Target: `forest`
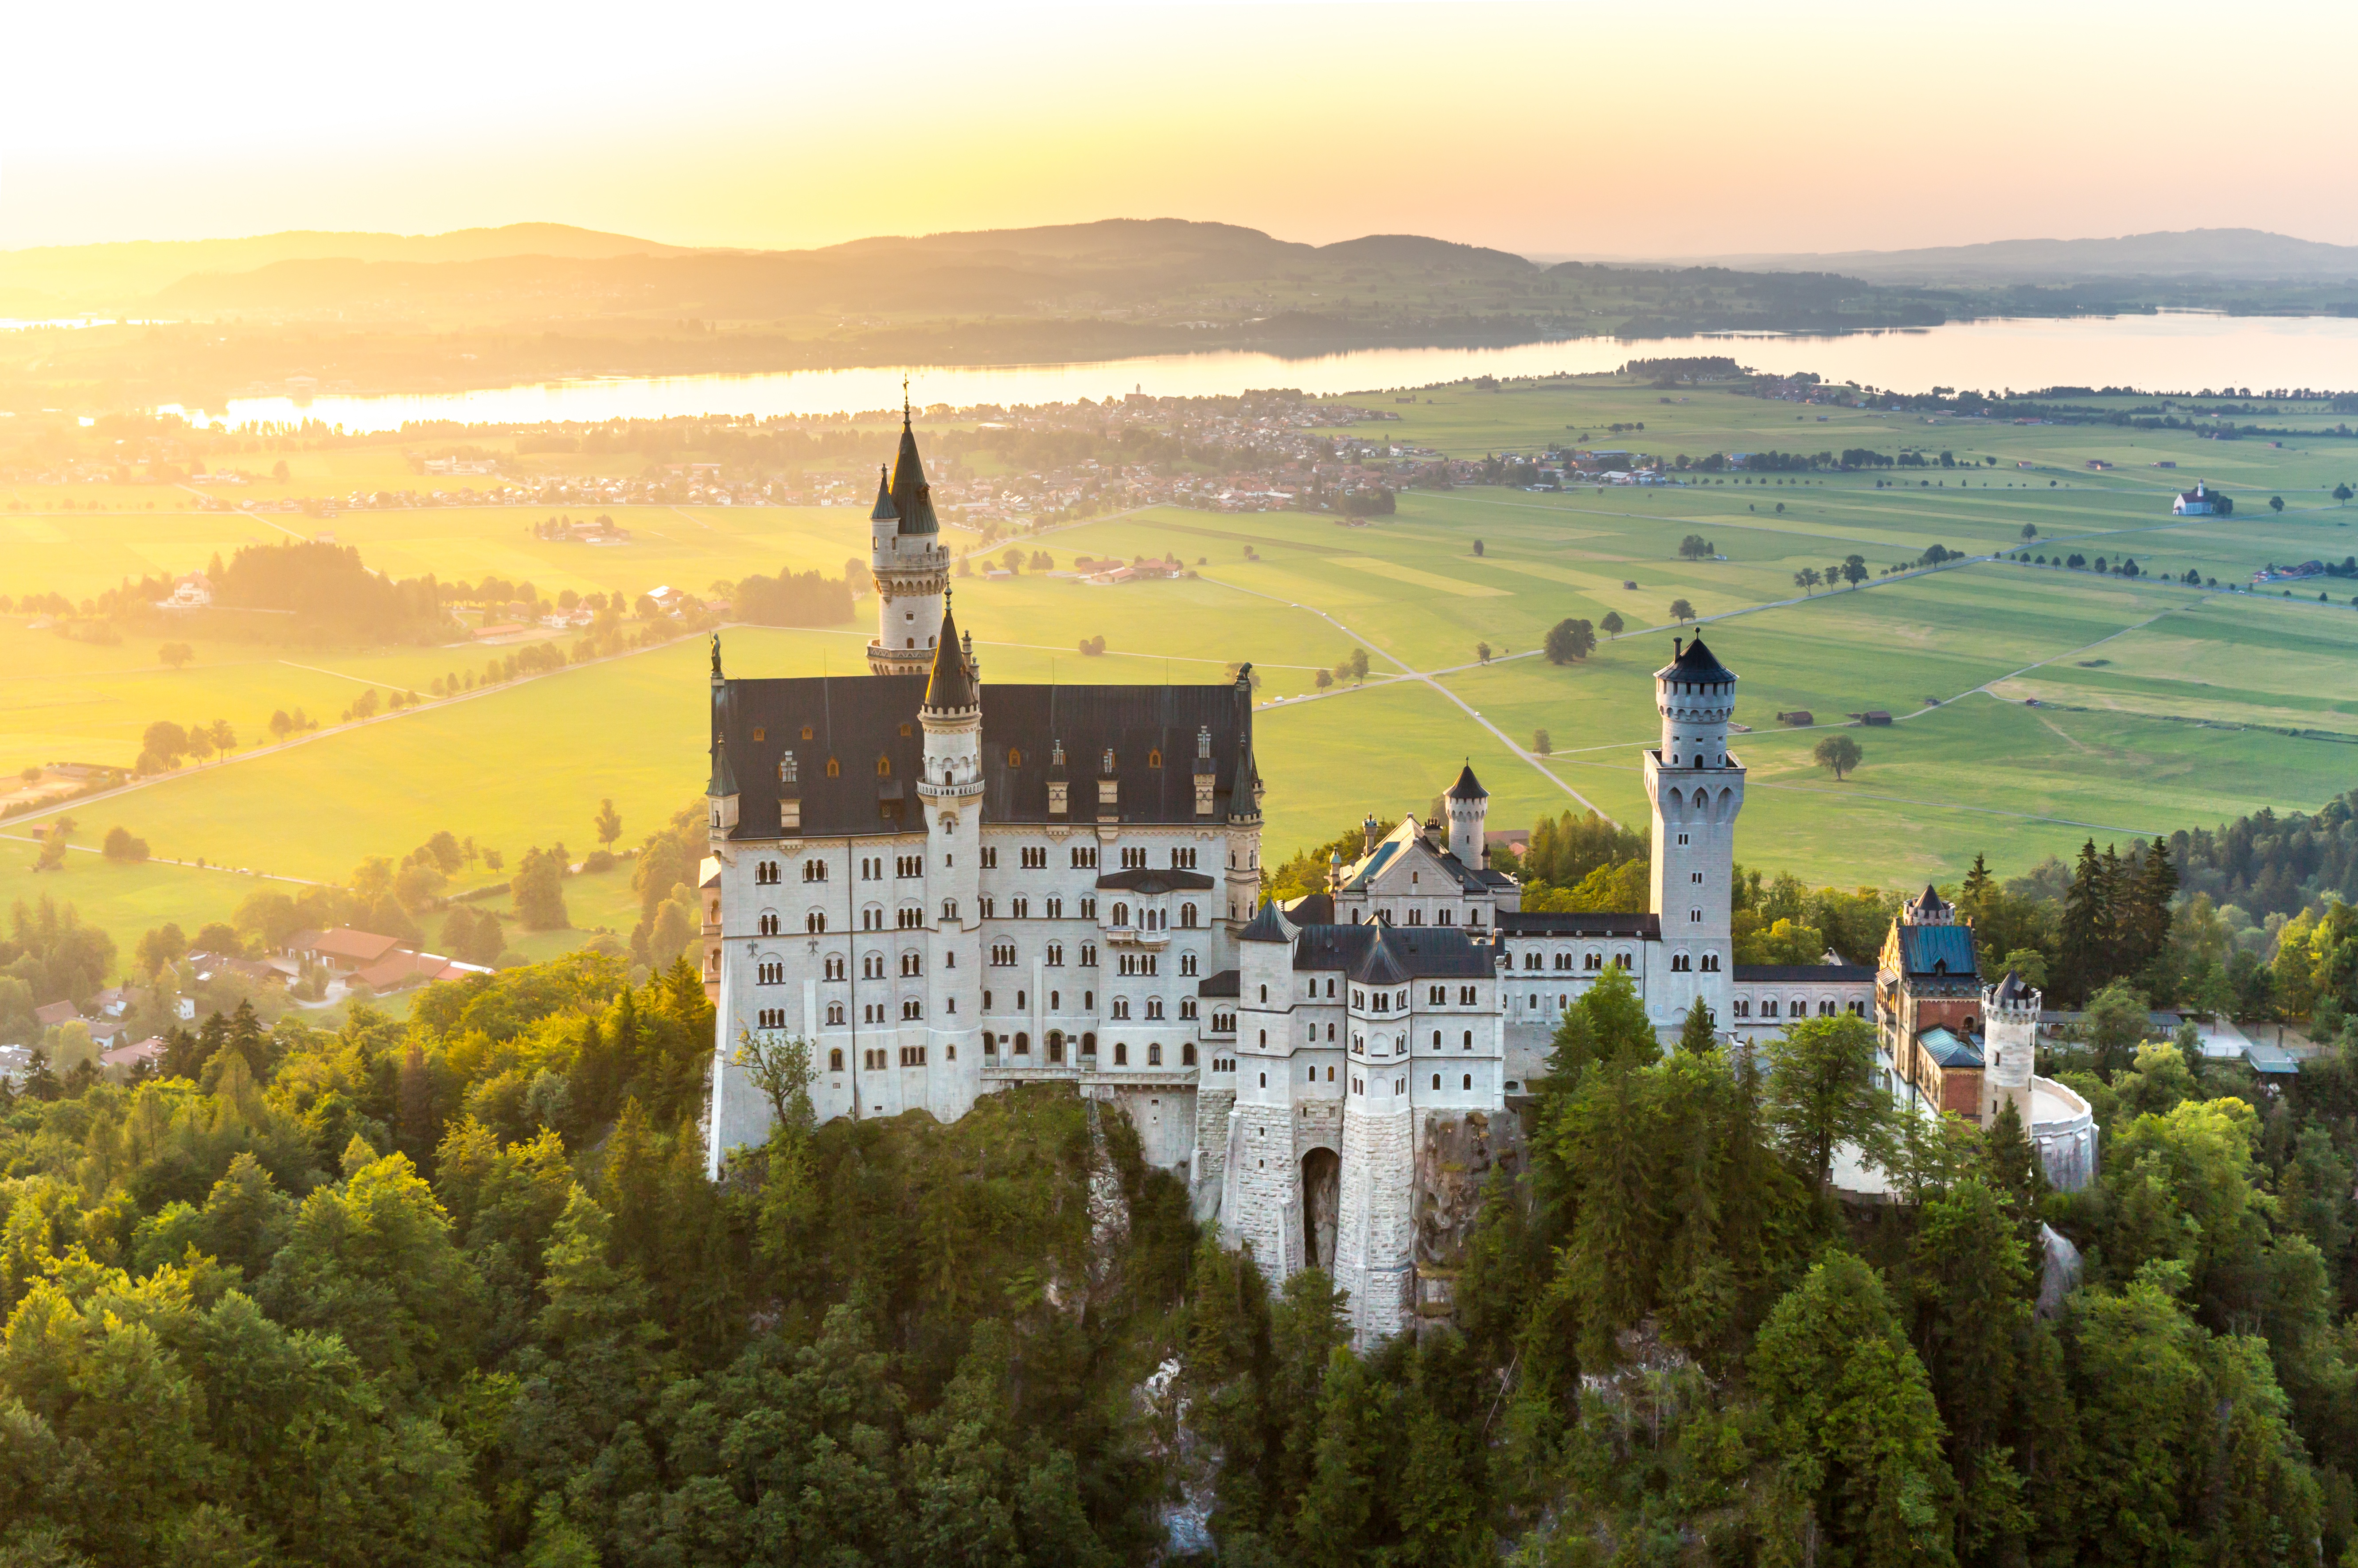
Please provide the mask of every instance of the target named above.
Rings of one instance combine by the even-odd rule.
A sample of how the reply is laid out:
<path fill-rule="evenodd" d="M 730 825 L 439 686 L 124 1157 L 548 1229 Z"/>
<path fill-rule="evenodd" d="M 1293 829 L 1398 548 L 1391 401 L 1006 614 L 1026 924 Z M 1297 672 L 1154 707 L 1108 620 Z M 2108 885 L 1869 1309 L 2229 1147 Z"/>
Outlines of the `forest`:
<path fill-rule="evenodd" d="M 362 1007 L 338 1030 L 218 1019 L 173 1038 L 162 1075 L 130 1085 L 39 1078 L 0 1114 L 0 1561 L 32 1563 L 1225 1563 L 2339 1562 L 2352 1541 L 2351 1193 L 2358 1078 L 2337 1052 L 2272 1099 L 2244 1073 L 2149 1044 L 2104 1084 L 2105 1174 L 2088 1193 L 2048 1193 L 2019 1125 L 1894 1124 L 1858 1021 L 1803 1021 L 1755 1058 L 1731 1058 L 1702 1032 L 1663 1049 L 1628 985 L 1611 974 L 1564 1018 L 1518 1163 L 1495 1175 L 1456 1285 L 1456 1325 L 1355 1351 L 1325 1274 L 1298 1274 L 1273 1295 L 1250 1256 L 1222 1249 L 1174 1178 L 1144 1165 L 1127 1121 L 1050 1084 L 992 1097 L 948 1127 L 921 1115 L 813 1127 L 794 1061 L 763 1079 L 783 1114 L 769 1143 L 708 1182 L 696 1124 L 712 1015 L 685 963 L 632 989 L 621 958 L 585 954 L 427 989 L 401 1023 Z M 1895 1177 L 1890 1203 L 1844 1203 L 1825 1183 L 1836 1140 L 1877 1149 Z M 2042 1291 L 2042 1219 L 2081 1248 L 2085 1281 Z"/>
<path fill-rule="evenodd" d="M 1749 1053 L 1718 1044 L 1703 1018 L 1663 1044 L 1617 969 L 1568 1011 L 1454 1274 L 1454 1315 L 1389 1344 L 1353 1346 L 1332 1280 L 1315 1270 L 1271 1287 L 1252 1255 L 1228 1250 L 1119 1113 L 1051 1083 L 994 1095 L 948 1126 L 922 1114 L 814 1125 L 798 1048 L 755 1054 L 776 1130 L 708 1180 L 699 1124 L 714 1016 L 689 962 L 647 973 L 685 921 L 670 895 L 698 848 L 693 809 L 649 838 L 631 952 L 590 952 L 426 988 L 400 1021 L 361 1003 L 334 1027 L 240 1011 L 170 1031 L 162 1062 L 126 1084 L 41 1065 L 0 1106 L 0 1564 L 987 1563 L 999 1564 L 2341 1563 L 2358 1552 L 2358 917 L 2321 896 L 2255 928 L 2212 900 L 2281 875 L 2312 887 L 2349 817 L 2344 801 L 2315 816 L 2099 849 L 2001 881 L 1978 864 L 1957 890 L 1987 967 L 2050 968 L 2091 989 L 2090 1022 L 2040 1062 L 2088 1098 L 2102 1129 L 2100 1175 L 2084 1192 L 2050 1191 L 2021 1126 L 1902 1117 L 1879 1082 L 1863 1020 L 1804 1019 Z M 2281 1089 L 2147 1027 L 2147 994 L 2195 995 L 2224 976 L 2309 1022 L 2326 1048 Z M 1824 947 L 1871 963 L 1896 895 L 1743 875 L 1738 940 L 1766 962 Z M 1644 843 L 1598 818 L 1543 821 L 1514 864 L 1538 897 L 1641 877 Z M 0 958 L 17 1000 L 85 991 L 110 959 L 68 907 L 20 909 Z M 1359 844 L 1357 827 L 1271 870 L 1282 893 Z M 1880 1201 L 1838 1194 L 1830 1177 L 1844 1146 L 1887 1173 Z"/>

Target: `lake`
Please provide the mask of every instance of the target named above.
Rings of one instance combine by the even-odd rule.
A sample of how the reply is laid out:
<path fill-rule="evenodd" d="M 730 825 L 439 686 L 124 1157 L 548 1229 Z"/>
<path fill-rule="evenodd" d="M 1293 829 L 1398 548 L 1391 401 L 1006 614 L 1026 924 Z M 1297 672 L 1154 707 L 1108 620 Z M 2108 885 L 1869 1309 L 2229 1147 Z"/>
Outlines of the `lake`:
<path fill-rule="evenodd" d="M 1727 334 L 1635 341 L 1599 337 L 1491 348 L 1379 348 L 1303 358 L 1232 351 L 1089 362 L 1004 366 L 894 366 L 732 375 L 587 379 L 437 394 L 236 398 L 221 410 L 168 409 L 237 424 L 315 419 L 352 430 L 388 430 L 416 420 L 519 423 L 703 415 L 806 416 L 898 407 L 904 373 L 918 405 L 1040 404 L 1113 397 L 1136 391 L 1174 396 L 1234 395 L 1249 388 L 1292 387 L 1317 396 L 1421 386 L 1486 374 L 1504 377 L 1611 371 L 1630 359 L 1721 354 L 1768 373 L 1807 372 L 1900 393 L 1947 388 L 2032 391 L 2053 385 L 2121 385 L 2188 395 L 2228 387 L 2358 389 L 2358 318 L 2233 318 L 2211 313 L 2168 312 L 2153 316 L 1985 319 L 1924 329 L 1823 336 Z"/>

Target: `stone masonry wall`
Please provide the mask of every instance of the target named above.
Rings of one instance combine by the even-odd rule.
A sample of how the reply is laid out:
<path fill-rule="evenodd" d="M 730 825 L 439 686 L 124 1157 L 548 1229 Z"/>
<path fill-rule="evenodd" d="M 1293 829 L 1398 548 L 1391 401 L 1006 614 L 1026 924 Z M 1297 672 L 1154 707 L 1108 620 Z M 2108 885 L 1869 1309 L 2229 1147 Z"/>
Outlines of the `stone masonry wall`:
<path fill-rule="evenodd" d="M 1347 1310 L 1356 1345 L 1365 1346 L 1397 1334 L 1409 1320 L 1414 1266 L 1414 1134 L 1407 1098 L 1370 1094 L 1357 1097 L 1346 1115 L 1341 1156 L 1341 1197 L 1335 1273 L 1336 1283 L 1349 1293 Z M 1389 1102 L 1400 1108 L 1376 1112 L 1369 1107 Z M 1386 1077 L 1369 1079 L 1369 1087 L 1392 1082 Z"/>

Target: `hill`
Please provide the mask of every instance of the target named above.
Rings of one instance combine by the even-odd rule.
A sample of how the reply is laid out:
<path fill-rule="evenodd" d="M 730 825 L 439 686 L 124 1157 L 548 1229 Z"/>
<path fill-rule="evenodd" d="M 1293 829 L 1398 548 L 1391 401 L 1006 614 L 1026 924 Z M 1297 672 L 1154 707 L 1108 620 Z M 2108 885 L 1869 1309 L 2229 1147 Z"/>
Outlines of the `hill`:
<path fill-rule="evenodd" d="M 1973 284 L 2081 278 L 2149 278 L 2320 282 L 2358 279 L 2358 247 L 2330 244 L 2255 229 L 2229 228 L 2159 232 L 2108 238 L 2008 240 L 1965 245 L 1900 250 L 1791 254 L 1741 254 L 1710 258 L 1724 265 L 1761 270 L 1831 270 L 1877 282 Z"/>

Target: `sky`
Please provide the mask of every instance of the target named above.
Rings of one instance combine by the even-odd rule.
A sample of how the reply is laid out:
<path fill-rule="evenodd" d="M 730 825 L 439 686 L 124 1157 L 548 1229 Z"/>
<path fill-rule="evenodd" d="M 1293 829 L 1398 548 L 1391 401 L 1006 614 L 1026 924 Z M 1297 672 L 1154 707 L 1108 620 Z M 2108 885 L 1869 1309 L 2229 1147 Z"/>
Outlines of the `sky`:
<path fill-rule="evenodd" d="M 1644 257 L 1876 249 L 2238 225 L 2358 244 L 2358 174 L 2333 66 L 2358 40 L 2358 6 L 2272 0 L 2218 5 L 1815 0 L 1570 4 L 964 5 L 642 4 L 416 0 L 396 8 L 235 0 L 202 8 L 131 0 L 95 31 L 77 6 L 27 6 L 11 19 L 8 84 L 0 93 L 0 248 L 114 240 L 206 238 L 305 228 L 429 232 L 522 221 L 558 221 L 677 243 L 795 248 L 865 236 L 1163 215 L 1234 222 L 1317 243 L 1373 232 L 1422 232 L 1543 256 Z"/>

